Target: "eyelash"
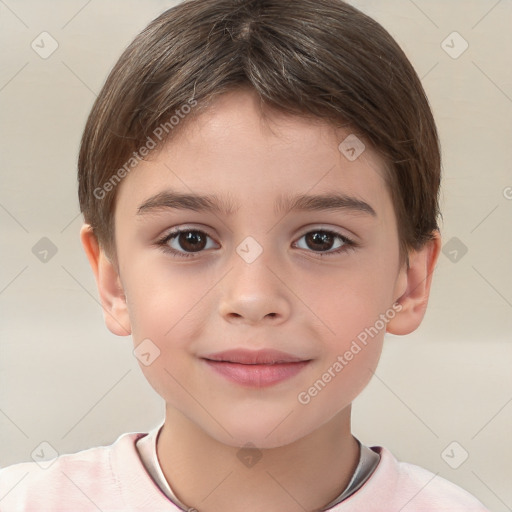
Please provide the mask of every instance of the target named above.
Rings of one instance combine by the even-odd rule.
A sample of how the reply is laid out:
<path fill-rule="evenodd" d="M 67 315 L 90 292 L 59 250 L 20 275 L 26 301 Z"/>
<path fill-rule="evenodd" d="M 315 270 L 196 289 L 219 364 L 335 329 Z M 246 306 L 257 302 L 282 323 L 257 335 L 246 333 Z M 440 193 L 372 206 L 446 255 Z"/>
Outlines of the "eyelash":
<path fill-rule="evenodd" d="M 189 253 L 185 252 L 177 251 L 169 247 L 168 242 L 183 233 L 196 232 L 211 238 L 206 232 L 198 229 L 176 229 L 176 230 L 166 235 L 161 239 L 156 242 L 157 246 L 161 247 L 164 252 L 170 254 L 174 257 L 179 258 L 190 258 L 204 251 L 204 250 Z M 357 245 L 354 241 L 337 232 L 325 229 L 317 229 L 306 232 L 298 240 L 311 233 L 323 233 L 331 235 L 339 239 L 343 242 L 342 246 L 335 250 L 322 252 L 309 250 L 321 257 L 335 255 L 355 249 Z"/>

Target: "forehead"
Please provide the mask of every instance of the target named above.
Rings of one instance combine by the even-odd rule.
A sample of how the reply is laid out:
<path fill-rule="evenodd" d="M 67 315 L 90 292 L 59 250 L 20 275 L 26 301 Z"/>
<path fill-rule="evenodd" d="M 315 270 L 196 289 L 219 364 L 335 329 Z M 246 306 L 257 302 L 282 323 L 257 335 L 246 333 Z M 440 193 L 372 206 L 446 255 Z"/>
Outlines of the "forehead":
<path fill-rule="evenodd" d="M 338 129 L 326 122 L 270 111 L 262 112 L 258 96 L 250 91 L 244 90 L 225 94 L 217 99 L 207 110 L 189 120 L 183 119 L 184 124 L 166 145 L 151 154 L 147 160 L 139 163 L 121 183 L 118 193 L 118 209 L 132 216 L 147 199 L 167 190 L 177 191 L 183 194 L 216 195 L 228 210 L 237 212 L 246 208 L 269 208 L 277 214 L 287 203 L 285 198 L 294 195 L 341 193 L 371 205 L 374 210 L 384 213 L 392 206 L 385 180 L 384 163 L 373 149 L 345 129 Z"/>

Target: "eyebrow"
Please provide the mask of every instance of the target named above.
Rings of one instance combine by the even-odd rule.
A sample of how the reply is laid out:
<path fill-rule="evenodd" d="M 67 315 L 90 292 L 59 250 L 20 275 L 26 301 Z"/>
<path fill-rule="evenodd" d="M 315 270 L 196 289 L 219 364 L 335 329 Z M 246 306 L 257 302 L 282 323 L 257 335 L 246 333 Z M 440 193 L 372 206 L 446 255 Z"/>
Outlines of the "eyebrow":
<path fill-rule="evenodd" d="M 213 212 L 226 216 L 230 216 L 236 213 L 240 207 L 227 197 L 220 197 L 216 195 L 201 195 L 175 192 L 171 190 L 166 190 L 150 197 L 138 207 L 137 215 L 141 215 L 163 211 L 170 209 L 189 210 L 200 212 Z M 365 213 L 377 218 L 375 210 L 366 202 L 344 194 L 334 193 L 315 195 L 300 195 L 292 196 L 280 195 L 275 203 L 274 210 L 276 214 L 286 211 L 346 211 L 358 213 Z"/>

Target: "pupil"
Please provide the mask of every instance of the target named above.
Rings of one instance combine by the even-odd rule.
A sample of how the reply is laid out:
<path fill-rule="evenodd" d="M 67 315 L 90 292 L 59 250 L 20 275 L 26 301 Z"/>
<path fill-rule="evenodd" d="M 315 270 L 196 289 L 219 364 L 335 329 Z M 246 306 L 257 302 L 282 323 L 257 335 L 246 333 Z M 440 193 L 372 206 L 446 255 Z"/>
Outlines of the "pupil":
<path fill-rule="evenodd" d="M 204 248 L 205 244 L 205 240 L 204 239 L 199 232 L 195 231 L 189 231 L 191 232 L 181 233 L 180 236 L 180 244 L 183 249 L 190 251 L 198 251 Z"/>
<path fill-rule="evenodd" d="M 308 244 L 312 242 L 314 246 L 316 243 L 317 248 L 324 249 L 329 249 L 332 242 L 332 235 L 328 233 L 324 232 L 317 232 L 306 235 L 306 239 Z M 318 247 L 319 243 L 321 247 Z"/>

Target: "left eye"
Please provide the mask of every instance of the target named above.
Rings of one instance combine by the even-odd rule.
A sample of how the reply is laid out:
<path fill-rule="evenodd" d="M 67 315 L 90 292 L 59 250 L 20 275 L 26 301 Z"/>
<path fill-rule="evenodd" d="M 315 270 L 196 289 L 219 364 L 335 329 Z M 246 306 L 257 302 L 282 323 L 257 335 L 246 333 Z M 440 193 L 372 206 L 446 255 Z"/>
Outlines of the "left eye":
<path fill-rule="evenodd" d="M 311 231 L 302 236 L 297 243 L 298 248 L 312 249 L 315 252 L 331 252 L 329 253 L 341 252 L 338 250 L 346 246 L 353 245 L 352 241 L 345 237 L 337 233 L 323 230 L 318 230 L 316 231 Z M 305 246 L 300 247 L 300 241 L 304 239 L 305 243 Z"/>

